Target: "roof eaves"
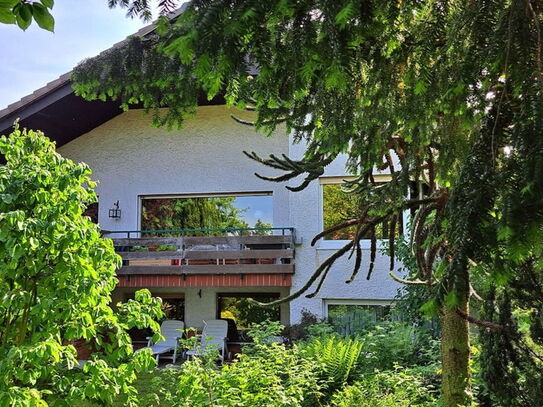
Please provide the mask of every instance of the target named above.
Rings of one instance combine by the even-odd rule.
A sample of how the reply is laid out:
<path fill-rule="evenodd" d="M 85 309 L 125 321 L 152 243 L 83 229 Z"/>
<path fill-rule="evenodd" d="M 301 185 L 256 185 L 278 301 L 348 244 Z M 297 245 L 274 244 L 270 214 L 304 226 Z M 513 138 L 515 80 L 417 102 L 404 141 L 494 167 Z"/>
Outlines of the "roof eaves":
<path fill-rule="evenodd" d="M 69 71 L 30 94 L 13 103 L 9 104 L 6 108 L 0 110 L 0 120 L 4 119 L 18 112 L 71 82 L 71 77 L 72 71 Z M 114 44 L 114 45 L 97 55 L 98 56 L 115 48 L 120 47 L 127 43 L 130 37 L 137 36 L 143 37 L 153 32 L 156 28 L 156 19 L 155 21 L 132 34 L 123 40 Z M 189 1 L 183 4 L 176 10 L 168 14 L 169 19 L 175 18 L 185 11 L 190 3 Z"/>

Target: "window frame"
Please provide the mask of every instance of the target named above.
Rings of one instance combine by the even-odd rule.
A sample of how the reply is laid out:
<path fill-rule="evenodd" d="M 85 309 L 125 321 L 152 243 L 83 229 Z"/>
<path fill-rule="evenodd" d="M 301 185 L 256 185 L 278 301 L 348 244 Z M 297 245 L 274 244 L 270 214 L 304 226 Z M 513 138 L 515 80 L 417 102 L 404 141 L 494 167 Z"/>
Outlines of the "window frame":
<path fill-rule="evenodd" d="M 341 184 L 347 181 L 351 181 L 356 179 L 356 176 L 324 176 L 319 178 L 319 226 L 320 230 L 324 230 L 324 186 Z M 325 239 L 324 237 L 318 241 L 317 250 L 336 250 L 341 248 L 351 241 L 347 239 L 340 239 L 336 240 L 330 239 Z M 393 177 L 389 174 L 372 174 L 376 182 L 390 182 Z M 371 239 L 360 239 L 360 245 L 362 249 L 371 249 Z M 384 248 L 386 243 L 388 243 L 388 239 L 377 239 L 377 250 Z M 404 211 L 402 217 L 402 222 L 404 226 L 404 233 L 408 220 L 409 211 Z"/>
<path fill-rule="evenodd" d="M 365 306 L 391 306 L 397 301 L 393 299 L 323 299 L 322 303 L 323 307 L 323 315 L 326 321 L 329 316 L 328 308 L 330 305 Z"/>
<path fill-rule="evenodd" d="M 147 199 L 177 199 L 200 198 L 210 198 L 233 197 L 269 196 L 272 196 L 272 211 L 274 208 L 274 204 L 273 200 L 274 196 L 273 191 L 266 190 L 266 191 L 222 192 L 196 193 L 177 193 L 155 194 L 146 194 L 138 195 L 137 226 L 140 231 L 142 227 L 143 205 L 143 201 Z"/>

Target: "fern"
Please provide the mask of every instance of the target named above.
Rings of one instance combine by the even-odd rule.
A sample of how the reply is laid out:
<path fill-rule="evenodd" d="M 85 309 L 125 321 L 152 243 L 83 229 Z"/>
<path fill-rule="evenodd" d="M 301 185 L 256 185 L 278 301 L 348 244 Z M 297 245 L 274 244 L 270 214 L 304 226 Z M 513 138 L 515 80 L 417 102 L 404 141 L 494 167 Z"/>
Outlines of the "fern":
<path fill-rule="evenodd" d="M 356 11 L 353 2 L 350 2 L 338 12 L 335 17 L 335 21 L 338 26 L 342 29 L 345 29 L 350 19 L 354 18 L 356 15 Z"/>
<path fill-rule="evenodd" d="M 306 346 L 305 351 L 307 357 L 316 361 L 321 365 L 322 371 L 322 377 L 328 381 L 329 390 L 334 390 L 346 384 L 352 382 L 359 370 L 360 364 L 360 356 L 365 343 L 357 339 L 347 339 L 335 336 L 324 338 L 319 338 L 312 341 Z"/>

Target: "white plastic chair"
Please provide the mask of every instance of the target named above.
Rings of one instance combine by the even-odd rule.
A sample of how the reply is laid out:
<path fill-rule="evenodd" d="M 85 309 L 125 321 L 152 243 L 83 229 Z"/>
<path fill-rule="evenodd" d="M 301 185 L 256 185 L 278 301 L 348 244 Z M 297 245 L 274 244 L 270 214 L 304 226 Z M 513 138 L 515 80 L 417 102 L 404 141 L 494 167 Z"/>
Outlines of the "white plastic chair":
<path fill-rule="evenodd" d="M 148 344 L 147 348 L 151 349 L 158 363 L 160 357 L 173 359 L 171 360 L 175 363 L 177 356 L 177 351 L 179 339 L 181 339 L 184 331 L 184 322 L 179 320 L 164 320 L 161 325 L 161 333 L 165 340 L 160 340 L 153 344 L 152 337 L 148 337 Z M 162 356 L 166 353 L 173 351 L 173 356 Z"/>
<path fill-rule="evenodd" d="M 228 330 L 228 323 L 224 320 L 209 320 L 208 322 L 204 321 L 204 326 L 200 341 L 194 349 L 186 352 L 187 358 L 199 356 L 211 350 L 218 350 L 221 362 L 224 362 L 227 349 L 226 343 Z"/>

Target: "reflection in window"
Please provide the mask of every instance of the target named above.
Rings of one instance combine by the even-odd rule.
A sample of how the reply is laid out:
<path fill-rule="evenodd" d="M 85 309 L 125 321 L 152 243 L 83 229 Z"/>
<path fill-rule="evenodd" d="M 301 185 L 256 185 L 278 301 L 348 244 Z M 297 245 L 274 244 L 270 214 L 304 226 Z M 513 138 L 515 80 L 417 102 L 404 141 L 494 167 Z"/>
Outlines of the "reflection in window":
<path fill-rule="evenodd" d="M 185 307 L 185 299 L 178 297 L 168 297 L 162 296 L 159 294 L 154 296 L 162 297 L 162 310 L 164 313 L 164 319 L 170 320 L 171 319 L 184 321 Z"/>
<path fill-rule="evenodd" d="M 339 304 L 328 304 L 328 319 L 338 332 L 347 335 L 358 333 L 371 329 L 377 323 L 391 318 L 391 306 L 387 305 Z"/>
<path fill-rule="evenodd" d="M 144 198 L 142 202 L 141 226 L 142 230 L 198 229 L 251 228 L 272 228 L 273 200 L 271 194 L 254 196 L 224 196 L 202 197 Z M 268 230 L 254 231 L 253 234 L 270 234 Z"/>
<path fill-rule="evenodd" d="M 262 302 L 269 302 L 277 299 L 280 295 L 276 294 L 263 294 L 218 294 L 217 298 L 218 308 L 218 318 L 233 319 L 236 323 L 238 329 L 246 329 L 254 324 L 263 322 L 267 320 L 274 321 L 280 321 L 280 307 L 264 308 L 251 303 L 249 298 Z"/>
<path fill-rule="evenodd" d="M 323 224 L 324 230 L 328 229 L 348 220 L 360 217 L 361 215 L 360 206 L 357 195 L 343 190 L 341 184 L 323 184 Z M 327 234 L 324 239 L 331 240 L 350 240 L 354 238 L 356 234 L 356 226 L 346 228 Z M 377 225 L 375 230 L 377 239 L 388 239 L 390 227 L 388 220 Z M 370 239 L 371 235 L 369 231 L 363 237 L 363 239 Z M 402 224 L 396 232 L 398 237 L 402 231 Z"/>

